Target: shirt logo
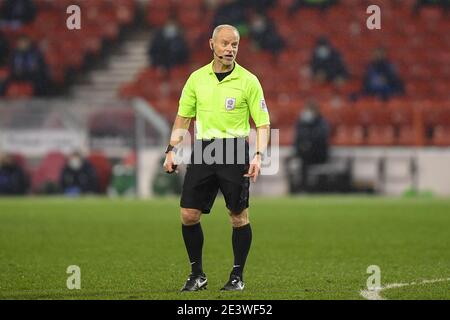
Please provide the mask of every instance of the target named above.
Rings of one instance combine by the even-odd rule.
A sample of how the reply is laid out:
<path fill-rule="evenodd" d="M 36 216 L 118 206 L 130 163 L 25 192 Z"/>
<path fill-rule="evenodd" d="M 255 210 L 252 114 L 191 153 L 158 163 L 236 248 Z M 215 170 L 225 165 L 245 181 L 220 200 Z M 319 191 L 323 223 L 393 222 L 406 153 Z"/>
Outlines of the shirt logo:
<path fill-rule="evenodd" d="M 227 111 L 230 111 L 235 109 L 236 105 L 236 98 L 226 98 L 225 105 Z"/>
<path fill-rule="evenodd" d="M 260 106 L 262 110 L 262 111 L 267 112 L 268 112 L 267 104 L 266 103 L 264 99 L 263 98 L 260 102 Z"/>

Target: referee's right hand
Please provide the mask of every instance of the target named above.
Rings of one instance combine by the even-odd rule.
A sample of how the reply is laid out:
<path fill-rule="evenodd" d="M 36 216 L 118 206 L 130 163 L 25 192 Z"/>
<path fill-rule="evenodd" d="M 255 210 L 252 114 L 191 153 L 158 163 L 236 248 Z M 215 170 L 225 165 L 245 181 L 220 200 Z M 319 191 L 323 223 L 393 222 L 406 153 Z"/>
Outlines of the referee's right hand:
<path fill-rule="evenodd" d="M 177 166 L 174 161 L 175 154 L 173 151 L 169 151 L 166 155 L 165 161 L 163 165 L 164 169 L 165 169 L 166 173 L 174 173 L 172 172 L 178 173 L 177 169 L 176 171 Z"/>

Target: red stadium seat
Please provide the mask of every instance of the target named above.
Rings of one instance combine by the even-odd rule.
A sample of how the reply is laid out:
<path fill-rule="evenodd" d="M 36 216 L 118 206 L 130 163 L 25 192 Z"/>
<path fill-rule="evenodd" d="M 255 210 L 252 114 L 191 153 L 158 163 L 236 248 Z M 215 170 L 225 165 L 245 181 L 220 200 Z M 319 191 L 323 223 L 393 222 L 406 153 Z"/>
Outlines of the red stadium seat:
<path fill-rule="evenodd" d="M 354 146 L 363 145 L 365 141 L 364 140 L 364 131 L 362 126 L 351 126 L 339 125 L 335 130 L 334 134 L 331 138 L 331 142 L 333 145 L 350 146 Z"/>
<path fill-rule="evenodd" d="M 46 187 L 46 185 L 50 184 L 54 186 L 59 186 L 59 181 L 60 175 L 65 164 L 65 157 L 62 153 L 58 152 L 51 152 L 45 156 L 36 169 L 33 173 L 32 178 L 32 190 L 36 192 L 42 192 Z"/>
<path fill-rule="evenodd" d="M 34 93 L 34 89 L 32 84 L 27 82 L 13 82 L 8 85 L 6 92 L 6 97 L 12 99 L 26 98 L 30 98 L 32 97 Z"/>
<path fill-rule="evenodd" d="M 374 125 L 368 127 L 368 131 L 366 143 L 371 146 L 390 146 L 395 143 L 395 139 L 394 130 L 393 126 L 387 125 Z"/>
<path fill-rule="evenodd" d="M 398 145 L 407 146 L 411 146 L 416 145 L 416 131 L 414 127 L 405 125 L 404 126 L 400 126 L 398 134 L 398 136 L 396 139 L 396 144 Z"/>
<path fill-rule="evenodd" d="M 440 125 L 435 127 L 433 131 L 433 135 L 431 140 L 431 144 L 437 146 L 446 146 L 444 147 L 450 146 L 450 126 L 442 126 Z"/>
<path fill-rule="evenodd" d="M 9 77 L 10 73 L 10 71 L 8 67 L 2 67 L 4 68 L 0 68 L 0 81 L 4 81 Z"/>
<path fill-rule="evenodd" d="M 89 162 L 91 163 L 95 170 L 98 181 L 99 189 L 99 193 L 105 193 L 110 182 L 112 174 L 112 167 L 109 161 L 105 155 L 101 152 L 92 152 L 88 157 Z"/>

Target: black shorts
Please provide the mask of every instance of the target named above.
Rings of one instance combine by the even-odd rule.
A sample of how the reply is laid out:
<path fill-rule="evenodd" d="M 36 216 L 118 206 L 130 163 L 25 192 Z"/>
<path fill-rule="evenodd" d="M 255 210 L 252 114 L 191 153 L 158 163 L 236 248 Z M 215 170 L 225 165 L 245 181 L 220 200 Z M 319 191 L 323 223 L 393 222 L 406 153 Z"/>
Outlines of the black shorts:
<path fill-rule="evenodd" d="M 226 207 L 232 212 L 240 212 L 249 207 L 249 191 L 250 179 L 243 176 L 248 172 L 249 166 L 249 146 L 247 141 L 243 137 L 238 139 L 219 139 L 203 141 L 197 140 L 194 144 L 194 149 L 191 156 L 191 163 L 187 167 L 187 171 L 185 176 L 180 204 L 181 208 L 191 208 L 200 210 L 205 214 L 209 214 L 219 190 L 222 192 L 226 203 Z M 207 152 L 212 150 L 207 148 L 214 142 L 220 142 L 223 147 L 221 156 L 215 153 L 217 149 L 212 151 L 212 158 L 205 159 L 204 155 L 205 147 Z M 230 150 L 233 150 L 233 154 L 230 154 Z"/>

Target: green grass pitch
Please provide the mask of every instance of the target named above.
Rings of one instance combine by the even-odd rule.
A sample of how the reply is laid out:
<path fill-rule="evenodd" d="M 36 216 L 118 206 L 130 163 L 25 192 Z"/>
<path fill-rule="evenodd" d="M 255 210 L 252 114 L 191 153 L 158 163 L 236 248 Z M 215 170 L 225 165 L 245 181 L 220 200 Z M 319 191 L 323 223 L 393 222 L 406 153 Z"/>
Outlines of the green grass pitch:
<path fill-rule="evenodd" d="M 370 275 L 366 273 L 368 265 L 378 265 L 381 270 L 381 285 L 417 282 L 450 277 L 450 199 L 407 199 L 348 197 L 314 197 L 297 198 L 251 199 L 250 216 L 253 229 L 253 243 L 245 271 L 246 290 L 238 293 L 225 293 L 218 291 L 226 281 L 232 265 L 231 229 L 222 197 L 217 199 L 211 215 L 203 216 L 202 223 L 205 237 L 204 254 L 204 268 L 209 280 L 208 290 L 188 294 L 178 292 L 188 275 L 189 266 L 182 238 L 177 197 L 148 201 L 133 200 L 37 198 L 0 198 L 0 299 L 290 299 L 363 299 L 360 293 Z M 382 297 L 390 299 L 450 299 L 450 281 L 421 284 L 382 291 Z M 67 275 L 66 270 L 70 264 L 81 267 L 81 290 L 69 290 L 66 286 Z"/>

